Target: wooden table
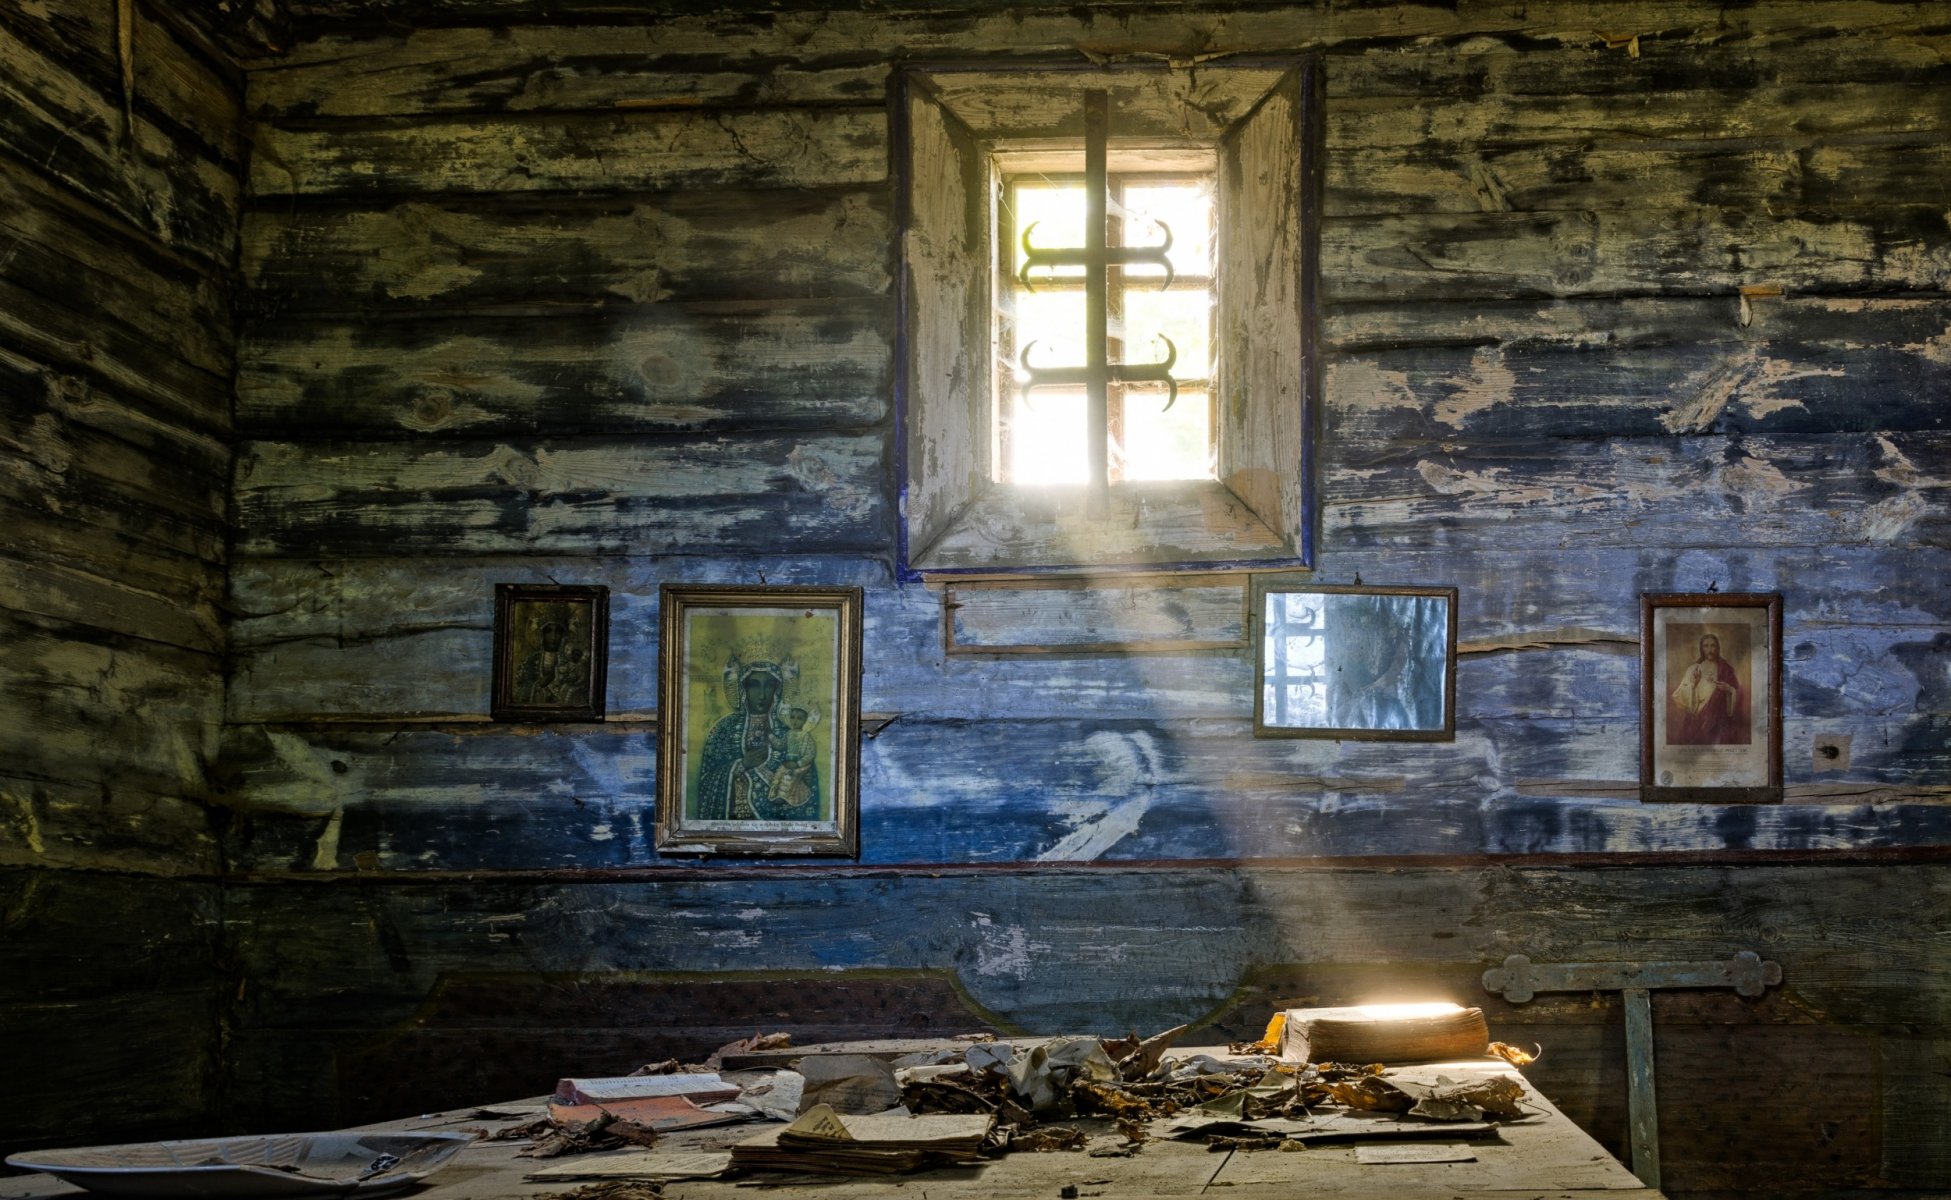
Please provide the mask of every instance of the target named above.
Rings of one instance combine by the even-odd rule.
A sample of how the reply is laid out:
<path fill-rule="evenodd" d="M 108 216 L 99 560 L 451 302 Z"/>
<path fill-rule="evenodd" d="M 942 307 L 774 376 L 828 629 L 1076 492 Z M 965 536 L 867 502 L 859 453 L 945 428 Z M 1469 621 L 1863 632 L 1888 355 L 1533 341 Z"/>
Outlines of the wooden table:
<path fill-rule="evenodd" d="M 1082 1152 L 1016 1153 L 975 1165 L 880 1179 L 754 1174 L 738 1180 L 666 1181 L 662 1194 L 669 1200 L 836 1200 L 843 1197 L 880 1197 L 898 1200 L 1056 1200 L 1067 1184 L 1081 1197 L 1130 1198 L 1206 1195 L 1252 1200 L 1328 1197 L 1421 1198 L 1435 1200 L 1660 1200 L 1661 1193 L 1643 1188 L 1635 1176 L 1528 1085 L 1525 1101 L 1538 1115 L 1501 1126 L 1496 1137 L 1441 1139 L 1474 1151 L 1473 1163 L 1359 1164 L 1353 1144 L 1320 1145 L 1302 1152 L 1256 1151 L 1210 1152 L 1202 1143 L 1153 1139 L 1131 1158 L 1093 1158 Z M 406 1196 L 418 1200 L 521 1200 L 573 1191 L 580 1183 L 527 1183 L 524 1174 L 568 1159 L 542 1161 L 515 1157 L 523 1142 L 479 1142 Z M 671 1134 L 659 1146 L 719 1149 L 751 1136 L 758 1126 L 736 1125 Z M 470 1108 L 370 1126 L 396 1132 L 490 1126 Z M 85 1195 L 44 1175 L 0 1179 L 0 1200 Z M 1072 1122 L 1092 1132 L 1092 1145 L 1119 1143 L 1108 1122 Z M 1496 1064 L 1458 1064 L 1456 1073 L 1510 1070 Z"/>

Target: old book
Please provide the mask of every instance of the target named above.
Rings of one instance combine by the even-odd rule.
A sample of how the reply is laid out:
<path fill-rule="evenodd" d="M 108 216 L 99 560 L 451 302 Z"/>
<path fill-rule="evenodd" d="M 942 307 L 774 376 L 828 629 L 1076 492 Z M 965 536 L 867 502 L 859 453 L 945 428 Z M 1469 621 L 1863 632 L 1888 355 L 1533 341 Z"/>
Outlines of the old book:
<path fill-rule="evenodd" d="M 1335 1008 L 1295 1009 L 1286 1011 L 1281 1056 L 1291 1061 L 1357 1063 L 1405 1063 L 1483 1058 L 1488 1053 L 1489 1035 L 1482 1009 L 1445 1004 L 1375 1005 Z"/>
<path fill-rule="evenodd" d="M 901 1173 L 933 1163 L 964 1162 L 974 1160 L 993 1122 L 988 1115 L 841 1115 L 823 1103 L 812 1108 L 787 1127 L 769 1130 L 732 1147 L 732 1165 L 743 1168 L 765 1168 L 826 1173 Z"/>

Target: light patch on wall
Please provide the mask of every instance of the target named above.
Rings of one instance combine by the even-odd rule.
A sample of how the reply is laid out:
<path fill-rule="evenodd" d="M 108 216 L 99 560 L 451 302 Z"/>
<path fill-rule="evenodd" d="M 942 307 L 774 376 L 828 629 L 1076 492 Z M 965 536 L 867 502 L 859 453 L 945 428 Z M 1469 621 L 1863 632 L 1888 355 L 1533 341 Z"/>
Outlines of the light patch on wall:
<path fill-rule="evenodd" d="M 589 836 L 590 840 L 596 842 L 606 842 L 614 839 L 616 835 L 612 825 L 607 822 L 590 827 Z"/>
<path fill-rule="evenodd" d="M 978 934 L 975 970 L 980 975 L 991 977 L 1009 977 L 1021 980 L 1028 978 L 1032 965 L 1031 953 L 1050 950 L 1049 943 L 1030 941 L 1023 925 L 998 926 L 988 913 L 972 912 L 972 923 Z"/>
<path fill-rule="evenodd" d="M 325 871 L 336 870 L 338 866 L 339 846 L 344 814 L 343 808 L 334 808 L 317 841 L 311 863 L 311 869 Z"/>
<path fill-rule="evenodd" d="M 45 851 L 31 797 L 24 796 L 9 792 L 0 792 L 0 812 L 4 812 L 7 825 L 31 853 L 41 856 Z"/>
<path fill-rule="evenodd" d="M 1841 377 L 1843 368 L 1810 368 L 1771 358 L 1751 349 L 1717 364 L 1702 375 L 1683 382 L 1678 388 L 1688 397 L 1661 417 L 1662 426 L 1672 433 L 1700 433 L 1708 431 L 1729 405 L 1738 401 L 1757 419 L 1785 409 L 1805 407 L 1800 399 L 1779 395 L 1775 388 L 1798 379 L 1813 377 Z"/>
<path fill-rule="evenodd" d="M 1928 508 L 1915 493 L 1906 493 L 1882 501 L 1863 510 L 1855 523 L 1857 536 L 1863 541 L 1888 543 L 1902 539 L 1918 519 L 1926 514 Z"/>
<path fill-rule="evenodd" d="M 1516 382 L 1515 375 L 1505 363 L 1502 350 L 1494 347 L 1481 348 L 1474 354 L 1468 371 L 1445 379 L 1443 384 L 1455 390 L 1435 406 L 1435 419 L 1460 430 L 1466 418 L 1473 414 L 1513 400 Z"/>
<path fill-rule="evenodd" d="M 1344 409 L 1419 408 L 1419 401 L 1404 372 L 1382 370 L 1373 360 L 1355 360 L 1331 363 L 1325 374 L 1325 393 L 1331 406 Z"/>
<path fill-rule="evenodd" d="M 1932 363 L 1951 366 L 1951 326 L 1947 326 L 1944 333 L 1917 343 L 1911 343 L 1898 347 L 1903 351 L 1917 355 Z"/>
<path fill-rule="evenodd" d="M 1090 861 L 1100 858 L 1117 843 L 1136 832 L 1153 803 L 1163 775 L 1162 758 L 1154 737 L 1147 732 L 1124 733 L 1097 731 L 1085 738 L 1084 750 L 1097 761 L 1096 788 L 1100 795 L 1125 798 L 1085 819 L 1074 830 L 1038 856 L 1038 861 Z"/>
<path fill-rule="evenodd" d="M 847 486 L 848 472 L 838 467 L 820 451 L 805 445 L 798 445 L 787 455 L 786 474 L 810 491 L 825 497 L 827 503 L 849 518 L 863 518 L 872 511 L 874 501 L 871 493 Z"/>
<path fill-rule="evenodd" d="M 1745 457 L 1738 462 L 1721 470 L 1721 481 L 1728 490 L 1741 495 L 1752 503 L 1767 504 L 1804 487 L 1788 477 L 1772 463 L 1756 457 Z"/>
<path fill-rule="evenodd" d="M 1427 485 L 1440 494 L 1473 499 L 1484 499 L 1506 509 L 1501 515 L 1508 518 L 1518 515 L 1514 510 L 1520 506 L 1554 499 L 1551 489 L 1543 486 L 1515 486 L 1501 481 L 1505 472 L 1492 469 L 1468 472 L 1458 470 L 1436 461 L 1426 459 L 1419 461 L 1417 470 Z"/>

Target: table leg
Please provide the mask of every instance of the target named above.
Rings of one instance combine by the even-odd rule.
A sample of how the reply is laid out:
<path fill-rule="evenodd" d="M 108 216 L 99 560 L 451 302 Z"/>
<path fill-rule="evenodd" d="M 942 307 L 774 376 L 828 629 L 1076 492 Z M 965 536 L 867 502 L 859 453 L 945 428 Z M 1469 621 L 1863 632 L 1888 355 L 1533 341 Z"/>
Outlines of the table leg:
<path fill-rule="evenodd" d="M 1628 1081 L 1629 1121 L 1633 1172 L 1647 1188 L 1660 1188 L 1660 1170 L 1655 1086 L 1653 1034 L 1649 992 L 1643 988 L 1623 988 Z"/>

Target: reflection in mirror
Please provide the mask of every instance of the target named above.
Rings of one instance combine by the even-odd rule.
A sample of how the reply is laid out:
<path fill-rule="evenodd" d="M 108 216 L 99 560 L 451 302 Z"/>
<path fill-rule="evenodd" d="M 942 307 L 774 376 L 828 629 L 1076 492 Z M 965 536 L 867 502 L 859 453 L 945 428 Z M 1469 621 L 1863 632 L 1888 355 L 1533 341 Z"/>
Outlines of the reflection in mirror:
<path fill-rule="evenodd" d="M 1436 740 L 1454 737 L 1454 591 L 1450 589 L 1378 590 L 1319 588 L 1307 590 L 1268 590 L 1263 599 L 1259 711 L 1256 732 L 1264 735 L 1360 737 Z"/>

